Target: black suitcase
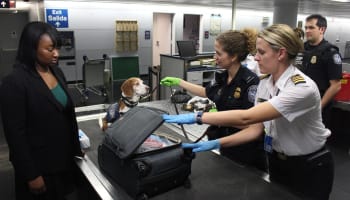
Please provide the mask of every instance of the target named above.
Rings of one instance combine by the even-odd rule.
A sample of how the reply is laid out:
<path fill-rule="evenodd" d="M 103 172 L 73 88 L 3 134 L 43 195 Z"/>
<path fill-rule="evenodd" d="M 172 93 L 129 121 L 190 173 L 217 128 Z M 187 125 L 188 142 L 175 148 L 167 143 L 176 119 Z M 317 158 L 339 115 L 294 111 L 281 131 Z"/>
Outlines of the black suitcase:
<path fill-rule="evenodd" d="M 181 139 L 165 133 L 160 133 L 156 131 L 163 121 L 161 114 L 165 112 L 156 109 L 138 106 L 130 110 L 107 129 L 105 139 L 98 148 L 98 162 L 101 170 L 117 183 L 134 199 L 146 199 L 157 194 L 164 192 L 181 185 L 189 187 L 190 183 L 188 177 L 191 172 L 191 163 L 195 153 L 188 149 L 185 150 L 181 148 Z M 165 147 L 145 151 L 144 148 L 139 147 L 145 144 L 144 141 L 151 135 L 172 143 Z"/>

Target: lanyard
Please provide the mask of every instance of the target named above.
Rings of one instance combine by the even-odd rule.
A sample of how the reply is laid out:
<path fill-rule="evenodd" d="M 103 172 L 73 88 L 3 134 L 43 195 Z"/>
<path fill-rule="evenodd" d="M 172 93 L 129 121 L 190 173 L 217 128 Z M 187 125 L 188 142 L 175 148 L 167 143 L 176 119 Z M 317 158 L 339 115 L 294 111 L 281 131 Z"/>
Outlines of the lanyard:
<path fill-rule="evenodd" d="M 264 150 L 267 152 L 272 153 L 273 150 L 272 143 L 273 138 L 272 131 L 274 123 L 273 124 L 274 120 L 270 120 L 269 126 L 267 132 L 265 128 L 266 134 L 264 138 Z M 275 96 L 279 96 L 278 95 L 280 91 L 279 89 L 278 89 Z M 270 100 L 272 97 L 272 95 L 270 95 Z M 267 162 L 268 164 L 268 161 Z"/>
<path fill-rule="evenodd" d="M 271 136 L 272 136 L 272 131 L 274 123 L 273 124 L 274 120 L 270 120 L 270 122 L 268 132 L 267 134 Z M 278 87 L 275 95 L 276 96 L 280 95 L 279 94 L 280 90 Z M 270 99 L 274 96 L 270 95 Z"/>

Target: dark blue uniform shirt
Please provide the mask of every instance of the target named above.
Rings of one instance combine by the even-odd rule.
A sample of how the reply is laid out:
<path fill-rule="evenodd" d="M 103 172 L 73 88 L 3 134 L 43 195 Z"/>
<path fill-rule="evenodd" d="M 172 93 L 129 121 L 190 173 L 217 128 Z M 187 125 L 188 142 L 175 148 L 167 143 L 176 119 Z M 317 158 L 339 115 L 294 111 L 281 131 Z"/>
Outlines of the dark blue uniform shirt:
<path fill-rule="evenodd" d="M 227 70 L 215 73 L 215 80 L 205 88 L 207 97 L 215 103 L 218 111 L 221 111 L 237 109 L 247 109 L 254 106 L 255 96 L 260 78 L 246 67 L 241 66 L 236 75 L 231 81 L 231 82 L 227 84 L 228 74 Z M 234 147 L 224 148 L 220 149 L 221 154 L 235 161 L 245 164 L 252 165 L 260 169 L 265 170 L 264 159 L 263 155 L 262 144 L 260 141 L 256 141 Z M 233 134 L 241 130 L 233 127 L 226 127 L 210 126 L 206 132 L 209 140 L 220 138 Z"/>
<path fill-rule="evenodd" d="M 245 67 L 240 67 L 236 75 L 232 81 L 227 85 L 228 72 L 226 71 L 217 72 L 215 75 L 215 80 L 210 84 L 206 88 L 206 93 L 207 97 L 215 103 L 217 107 L 218 111 L 222 111 L 236 109 L 246 109 L 252 107 L 254 103 L 256 91 L 259 80 L 258 76 Z"/>
<path fill-rule="evenodd" d="M 316 46 L 312 46 L 306 42 L 304 45 L 305 50 L 302 56 L 302 64 L 301 71 L 303 72 L 316 82 L 320 92 L 322 97 L 324 93 L 330 85 L 329 80 L 340 80 L 342 77 L 342 62 L 341 57 L 339 53 L 338 47 L 331 44 L 326 40 L 322 40 L 320 44 Z"/>

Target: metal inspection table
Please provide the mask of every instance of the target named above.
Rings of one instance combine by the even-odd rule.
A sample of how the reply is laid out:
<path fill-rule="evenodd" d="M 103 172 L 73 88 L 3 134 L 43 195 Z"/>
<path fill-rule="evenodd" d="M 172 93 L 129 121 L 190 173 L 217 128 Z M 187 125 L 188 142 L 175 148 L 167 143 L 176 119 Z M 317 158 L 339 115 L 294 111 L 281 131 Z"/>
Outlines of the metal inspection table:
<path fill-rule="evenodd" d="M 350 111 L 350 101 L 336 101 L 333 106 L 333 107 L 341 109 L 345 111 Z"/>
<path fill-rule="evenodd" d="M 150 198 L 152 200 L 168 200 L 189 199 L 193 200 L 212 199 L 241 199 L 252 200 L 261 199 L 278 200 L 282 199 L 289 200 L 296 200 L 300 198 L 291 193 L 283 187 L 279 185 L 265 181 L 259 175 L 249 168 L 242 167 L 227 159 L 213 152 L 202 152 L 196 154 L 196 158 L 192 161 L 192 172 L 189 178 L 191 182 L 191 188 L 187 188 L 180 186 L 169 191 Z M 85 122 L 83 118 L 79 118 L 79 128 L 83 130 L 90 138 L 91 147 L 86 152 L 84 159 L 77 159 L 76 162 L 88 180 L 99 196 L 103 199 L 126 200 L 131 199 L 118 184 L 115 183 L 99 169 L 97 158 L 97 148 L 104 138 L 104 134 L 100 129 L 98 125 L 98 120 L 87 117 Z M 164 124 L 158 129 L 160 131 L 176 135 L 182 139 L 185 140 L 181 133 L 181 129 L 169 124 Z M 151 103 L 147 103 L 144 106 L 150 105 L 150 107 L 165 102 L 155 102 Z M 191 125 L 192 131 L 199 125 Z M 189 137 L 197 138 L 193 134 Z M 201 126 L 198 130 L 205 129 Z M 190 130 L 190 126 L 185 128 Z M 174 111 L 169 110 L 170 114 Z"/>

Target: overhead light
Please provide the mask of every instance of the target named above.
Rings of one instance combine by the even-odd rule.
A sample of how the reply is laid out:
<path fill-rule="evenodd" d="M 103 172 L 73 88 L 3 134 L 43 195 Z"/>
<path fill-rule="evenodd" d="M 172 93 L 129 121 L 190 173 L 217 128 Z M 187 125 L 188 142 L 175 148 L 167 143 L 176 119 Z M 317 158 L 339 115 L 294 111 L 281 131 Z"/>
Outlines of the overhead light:
<path fill-rule="evenodd" d="M 341 2 L 345 3 L 350 2 L 350 0 L 330 0 L 336 2 Z"/>

